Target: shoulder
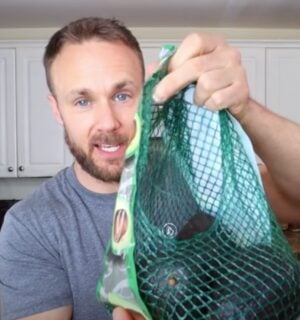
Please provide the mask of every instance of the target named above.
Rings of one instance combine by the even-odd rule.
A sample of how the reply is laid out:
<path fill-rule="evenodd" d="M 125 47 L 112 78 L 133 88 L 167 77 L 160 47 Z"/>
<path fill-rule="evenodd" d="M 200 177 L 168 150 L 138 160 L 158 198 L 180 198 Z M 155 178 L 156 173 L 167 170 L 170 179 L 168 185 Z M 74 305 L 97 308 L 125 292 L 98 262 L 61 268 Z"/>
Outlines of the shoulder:
<path fill-rule="evenodd" d="M 15 223 L 20 222 L 23 226 L 28 225 L 32 226 L 39 223 L 50 225 L 56 218 L 58 213 L 66 212 L 65 208 L 68 206 L 68 202 L 70 202 L 72 197 L 74 197 L 72 189 L 70 185 L 68 176 L 70 168 L 66 168 L 58 173 L 56 176 L 49 179 L 40 185 L 33 193 L 17 203 L 13 206 L 10 209 L 7 213 L 5 218 L 4 225 L 12 221 Z"/>
<path fill-rule="evenodd" d="M 27 252 L 29 256 L 35 251 L 40 253 L 44 250 L 44 255 L 47 256 L 46 251 L 50 256 L 58 258 L 57 248 L 63 234 L 62 230 L 66 229 L 72 213 L 70 209 L 68 211 L 68 202 L 72 202 L 70 198 L 71 194 L 70 190 L 65 190 L 68 186 L 68 169 L 64 169 L 54 177 L 49 179 L 37 188 L 33 193 L 10 208 L 6 215 L 1 229 L 0 244 L 5 252 L 16 252 L 12 249 L 12 245 L 19 248 L 22 252 Z"/>

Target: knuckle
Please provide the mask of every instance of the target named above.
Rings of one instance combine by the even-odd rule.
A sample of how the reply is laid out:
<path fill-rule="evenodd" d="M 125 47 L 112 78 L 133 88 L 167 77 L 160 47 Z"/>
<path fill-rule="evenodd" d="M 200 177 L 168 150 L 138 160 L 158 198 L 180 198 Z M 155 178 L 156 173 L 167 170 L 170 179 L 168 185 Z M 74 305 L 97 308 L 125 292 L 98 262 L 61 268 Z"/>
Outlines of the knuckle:
<path fill-rule="evenodd" d="M 194 97 L 194 103 L 199 106 L 205 105 L 204 104 L 205 98 L 200 96 L 199 94 L 195 94 Z"/>
<path fill-rule="evenodd" d="M 195 90 L 194 95 L 194 101 L 196 104 L 197 105 L 204 105 L 205 101 L 209 98 L 209 95 L 202 90 Z"/>
<path fill-rule="evenodd" d="M 198 82 L 202 89 L 203 90 L 207 92 L 209 92 L 210 91 L 212 86 L 212 81 L 208 74 L 204 74 L 199 78 Z"/>
<path fill-rule="evenodd" d="M 218 108 L 223 107 L 225 106 L 226 102 L 223 95 L 219 92 L 216 92 L 212 94 L 211 99 L 213 102 L 214 106 Z"/>
<path fill-rule="evenodd" d="M 231 47 L 228 47 L 228 56 L 233 64 L 240 64 L 241 62 L 241 54 L 239 50 L 235 48 Z"/>
<path fill-rule="evenodd" d="M 202 47 L 204 43 L 204 34 L 202 33 L 194 32 L 190 34 L 189 33 L 188 39 L 192 42 L 190 43 L 194 43 L 196 47 L 197 46 Z"/>
<path fill-rule="evenodd" d="M 224 37 L 219 35 L 202 32 L 193 32 L 189 34 L 186 39 L 192 43 L 196 46 L 200 48 L 204 48 L 208 43 L 211 43 L 215 45 L 212 47 L 223 46 L 225 43 L 225 39 Z"/>

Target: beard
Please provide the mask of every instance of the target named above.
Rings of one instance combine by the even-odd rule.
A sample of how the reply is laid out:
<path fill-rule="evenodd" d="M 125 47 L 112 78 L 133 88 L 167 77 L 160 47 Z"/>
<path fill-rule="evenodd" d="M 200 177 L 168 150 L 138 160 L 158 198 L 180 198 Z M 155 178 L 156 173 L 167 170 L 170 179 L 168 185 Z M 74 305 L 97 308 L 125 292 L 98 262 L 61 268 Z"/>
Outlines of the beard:
<path fill-rule="evenodd" d="M 103 133 L 93 136 L 89 143 L 88 152 L 85 152 L 76 142 L 72 140 L 66 129 L 64 132 L 65 140 L 72 154 L 83 170 L 93 177 L 97 179 L 101 180 L 105 182 L 119 182 L 121 177 L 122 172 L 124 163 L 124 159 L 107 159 L 103 160 L 103 164 L 97 164 L 93 159 L 92 154 L 95 147 L 100 147 L 101 144 L 111 145 L 124 144 L 128 145 L 128 138 L 122 135 L 118 134 L 103 134 Z"/>

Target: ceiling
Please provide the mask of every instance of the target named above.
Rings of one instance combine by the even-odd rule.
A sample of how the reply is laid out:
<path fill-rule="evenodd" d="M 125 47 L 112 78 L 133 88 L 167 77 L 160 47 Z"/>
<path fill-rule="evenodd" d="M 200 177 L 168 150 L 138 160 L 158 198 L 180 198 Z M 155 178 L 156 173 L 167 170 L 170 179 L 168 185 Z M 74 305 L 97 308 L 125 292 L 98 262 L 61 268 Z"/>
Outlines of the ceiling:
<path fill-rule="evenodd" d="M 12 28 L 59 27 L 76 18 L 94 15 L 106 17 L 115 17 L 123 21 L 128 27 L 195 27 L 224 28 L 288 28 L 295 29 L 300 28 L 300 0 L 149 0 L 44 0 L 0 0 L 0 28 Z"/>

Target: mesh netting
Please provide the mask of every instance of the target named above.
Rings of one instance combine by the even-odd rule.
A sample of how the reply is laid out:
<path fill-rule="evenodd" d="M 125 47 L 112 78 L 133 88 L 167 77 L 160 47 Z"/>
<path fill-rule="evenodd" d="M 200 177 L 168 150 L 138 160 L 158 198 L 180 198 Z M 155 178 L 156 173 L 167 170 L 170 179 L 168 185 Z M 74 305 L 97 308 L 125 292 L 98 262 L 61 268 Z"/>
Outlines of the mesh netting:
<path fill-rule="evenodd" d="M 164 74 L 161 70 L 153 76 L 144 89 L 142 120 L 144 120 L 140 146 L 140 152 L 136 170 L 137 174 L 136 195 L 134 205 L 134 222 L 136 242 L 134 256 L 140 294 L 153 319 L 288 319 L 295 320 L 300 314 L 300 269 L 276 220 L 267 202 L 259 179 L 241 141 L 239 130 L 229 114 L 225 111 L 214 113 L 190 104 L 192 88 L 188 88 L 162 106 L 154 106 L 150 103 L 153 89 Z"/>

